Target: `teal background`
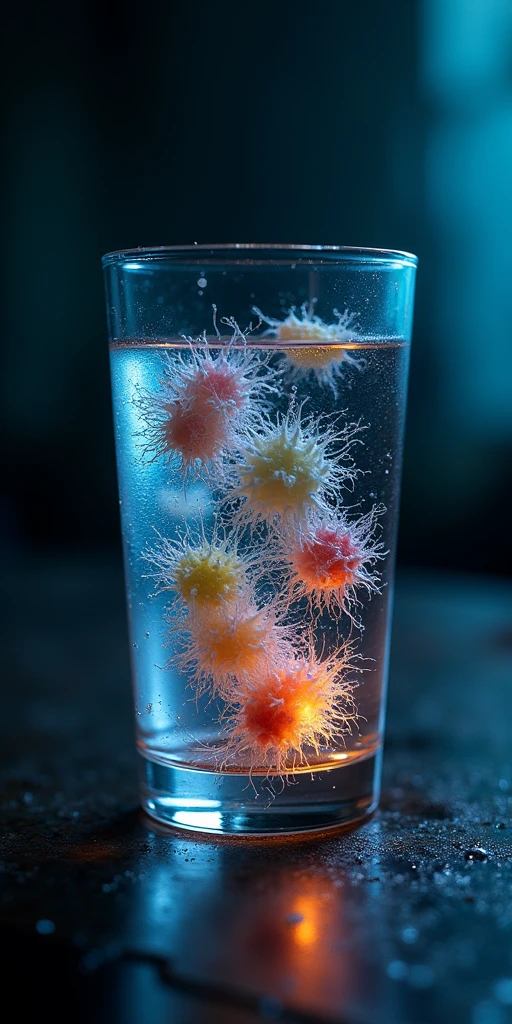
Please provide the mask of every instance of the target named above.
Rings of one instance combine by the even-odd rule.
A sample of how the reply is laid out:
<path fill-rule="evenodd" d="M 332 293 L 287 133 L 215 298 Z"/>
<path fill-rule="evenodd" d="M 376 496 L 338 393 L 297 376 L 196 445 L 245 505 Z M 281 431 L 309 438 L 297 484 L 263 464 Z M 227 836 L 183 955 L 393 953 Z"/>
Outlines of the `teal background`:
<path fill-rule="evenodd" d="M 512 419 L 512 266 L 512 5 L 506 0 L 379 0 L 260 3 L 79 2 L 72 5 L 52 0 L 43 7 L 34 3 L 10 10 L 3 43 L 3 129 L 6 157 L 3 164 L 2 433 L 5 443 L 0 503 L 0 544 L 7 559 L 21 553 L 66 551 L 119 552 L 119 534 L 100 256 L 108 250 L 145 244 L 242 240 L 327 243 L 399 248 L 417 253 L 419 261 L 399 555 L 402 564 L 505 573 L 511 571 L 510 534 Z"/>

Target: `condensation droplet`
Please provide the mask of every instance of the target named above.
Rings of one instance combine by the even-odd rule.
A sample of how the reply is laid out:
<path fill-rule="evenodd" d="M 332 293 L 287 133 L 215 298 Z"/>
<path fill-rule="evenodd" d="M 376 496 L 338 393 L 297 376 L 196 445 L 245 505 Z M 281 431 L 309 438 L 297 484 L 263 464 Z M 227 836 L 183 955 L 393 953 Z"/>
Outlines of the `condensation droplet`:
<path fill-rule="evenodd" d="M 468 861 L 478 861 L 483 862 L 488 859 L 488 853 L 484 848 L 475 846 L 467 850 L 465 854 L 465 859 Z"/>

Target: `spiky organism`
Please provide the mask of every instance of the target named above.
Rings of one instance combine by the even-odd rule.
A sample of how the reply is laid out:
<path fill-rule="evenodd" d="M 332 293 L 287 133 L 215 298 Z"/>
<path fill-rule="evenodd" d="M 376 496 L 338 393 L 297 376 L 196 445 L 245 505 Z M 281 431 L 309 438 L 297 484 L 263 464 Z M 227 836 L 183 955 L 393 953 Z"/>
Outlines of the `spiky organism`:
<path fill-rule="evenodd" d="M 340 487 L 352 485 L 356 472 L 350 453 L 358 429 L 358 425 L 349 425 L 338 432 L 335 426 L 320 417 L 303 417 L 300 407 L 291 409 L 275 423 L 264 415 L 257 427 L 248 426 L 239 444 L 239 461 L 235 461 L 231 471 L 233 485 L 227 496 L 228 500 L 241 498 L 241 504 L 234 517 L 236 522 L 254 527 L 262 521 L 272 525 L 277 519 L 299 521 L 304 517 L 308 508 L 316 508 L 327 513 L 331 502 L 338 500 Z"/>
<path fill-rule="evenodd" d="M 227 746 L 226 763 L 245 764 L 249 772 L 259 769 L 282 774 L 308 764 L 308 751 L 319 755 L 321 747 L 339 746 L 342 737 L 355 721 L 356 713 L 351 684 L 346 679 L 349 662 L 346 651 L 339 651 L 326 660 L 320 661 L 311 653 L 307 658 L 295 654 L 286 661 L 275 664 L 270 670 L 250 679 L 244 693 L 239 695 L 231 710 L 229 718 L 230 731 Z"/>
<path fill-rule="evenodd" d="M 333 618 L 339 618 L 343 612 L 355 619 L 355 607 L 360 603 L 356 592 L 362 587 L 369 594 L 380 592 L 380 577 L 373 567 L 384 557 L 383 544 L 377 540 L 378 518 L 386 512 L 384 506 L 375 506 L 367 514 L 357 517 L 349 517 L 340 510 L 327 516 L 314 512 L 308 516 L 299 530 L 284 529 L 278 541 L 282 557 L 289 567 L 290 576 L 287 600 L 289 605 L 305 596 L 309 601 L 312 612 L 320 612 L 325 608 Z"/>
<path fill-rule="evenodd" d="M 279 663 L 293 651 L 291 644 L 293 637 L 292 628 L 281 623 L 279 612 L 275 603 L 270 603 L 261 608 L 255 603 L 254 597 L 248 589 L 242 596 L 236 607 L 227 607 L 208 617 L 196 615 L 186 622 L 186 630 L 181 643 L 182 651 L 178 658 L 179 667 L 188 675 L 198 692 L 208 691 L 228 699 L 246 685 L 247 680 L 268 673 L 271 665 Z"/>
<path fill-rule="evenodd" d="M 353 326 L 354 317 L 346 310 L 343 314 L 334 309 L 335 323 L 327 324 L 313 313 L 314 303 L 305 304 L 300 307 L 300 317 L 293 306 L 284 320 L 268 317 L 254 306 L 254 312 L 258 314 L 261 320 L 269 325 L 268 333 L 274 336 L 281 352 L 286 356 L 289 366 L 291 379 L 301 379 L 314 378 L 321 384 L 328 386 L 337 398 L 338 386 L 345 367 L 350 366 L 358 369 L 362 369 L 362 362 L 350 355 L 347 346 L 357 341 L 357 333 Z"/>
<path fill-rule="evenodd" d="M 142 447 L 144 456 L 154 460 L 164 456 L 188 479 L 195 474 L 204 475 L 213 467 L 219 468 L 225 453 L 233 446 L 237 432 L 247 421 L 252 422 L 266 407 L 266 398 L 275 388 L 276 371 L 269 368 L 269 355 L 247 347 L 246 337 L 233 321 L 229 321 L 234 334 L 229 341 L 208 341 L 205 335 L 197 339 L 183 339 L 183 351 L 162 357 L 162 375 L 158 392 L 140 391 L 135 400 L 142 419 Z"/>

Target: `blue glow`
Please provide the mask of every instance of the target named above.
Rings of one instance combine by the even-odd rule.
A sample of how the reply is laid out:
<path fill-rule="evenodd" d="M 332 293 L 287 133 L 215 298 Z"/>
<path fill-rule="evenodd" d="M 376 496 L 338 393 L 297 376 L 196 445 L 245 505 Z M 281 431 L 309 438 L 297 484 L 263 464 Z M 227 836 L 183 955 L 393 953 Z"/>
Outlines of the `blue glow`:
<path fill-rule="evenodd" d="M 40 919 L 36 924 L 36 929 L 38 933 L 42 935 L 47 935 L 55 933 L 55 924 L 51 920 L 45 919 Z"/>

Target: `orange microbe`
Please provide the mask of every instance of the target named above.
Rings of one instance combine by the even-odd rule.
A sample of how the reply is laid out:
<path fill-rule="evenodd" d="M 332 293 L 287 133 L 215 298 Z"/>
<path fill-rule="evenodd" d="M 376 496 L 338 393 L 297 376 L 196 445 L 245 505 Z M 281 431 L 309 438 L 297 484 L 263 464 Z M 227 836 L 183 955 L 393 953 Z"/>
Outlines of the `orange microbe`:
<path fill-rule="evenodd" d="M 200 689 L 210 688 L 214 692 L 230 694 L 251 677 L 268 673 L 270 664 L 280 659 L 287 645 L 288 627 L 277 625 L 274 608 L 270 605 L 260 610 L 248 596 L 242 599 L 236 610 L 228 607 L 216 614 L 197 615 L 187 624 L 190 640 L 180 660 L 183 668 L 190 672 Z"/>
<path fill-rule="evenodd" d="M 347 660 L 338 655 L 325 662 L 295 657 L 272 671 L 262 675 L 249 684 L 245 698 L 235 710 L 232 717 L 233 728 L 230 739 L 231 747 L 238 757 L 246 753 L 253 769 L 264 766 L 282 773 L 288 765 L 291 770 L 299 764 L 307 764 L 305 748 L 311 748 L 318 754 L 321 745 L 329 745 L 347 729 L 354 716 L 351 688 L 342 678 L 343 671 L 347 666 Z"/>

